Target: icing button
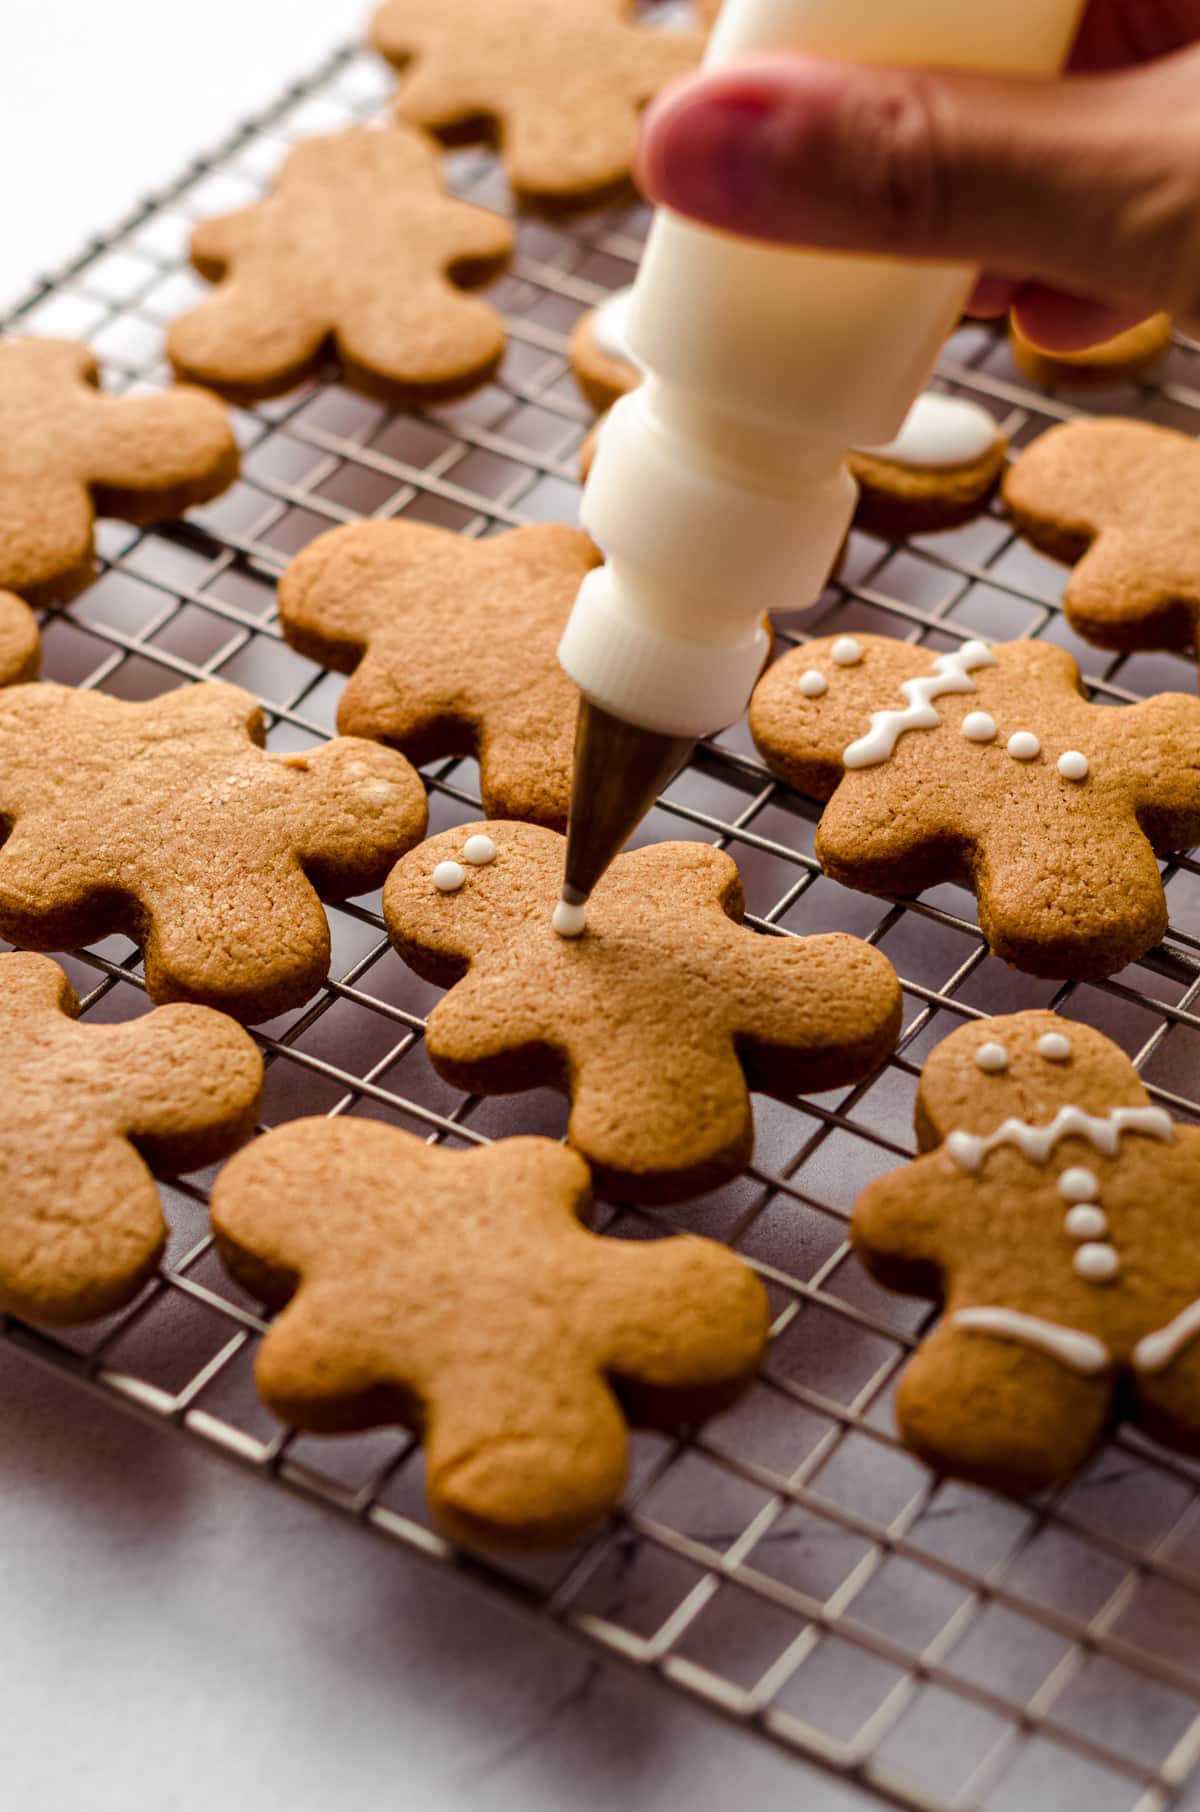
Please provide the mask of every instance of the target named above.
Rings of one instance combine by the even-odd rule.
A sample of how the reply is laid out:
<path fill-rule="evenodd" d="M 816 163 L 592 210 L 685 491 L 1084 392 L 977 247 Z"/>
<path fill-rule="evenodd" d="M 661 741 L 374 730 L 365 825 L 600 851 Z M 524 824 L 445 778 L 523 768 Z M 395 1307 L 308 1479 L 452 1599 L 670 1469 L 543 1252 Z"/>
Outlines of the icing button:
<path fill-rule="evenodd" d="M 1041 752 L 1040 740 L 1032 732 L 1020 731 L 1011 736 L 1007 745 L 1008 753 L 1016 760 L 1026 762 L 1035 759 Z"/>
<path fill-rule="evenodd" d="M 1057 764 L 1060 775 L 1069 781 L 1078 782 L 1087 778 L 1089 771 L 1089 763 L 1087 757 L 1079 751 L 1066 751 L 1059 759 Z"/>
<path fill-rule="evenodd" d="M 1074 1267 L 1079 1276 L 1088 1282 L 1104 1282 L 1115 1278 L 1120 1269 L 1120 1259 L 1116 1250 L 1111 1244 L 1090 1242 L 1081 1246 L 1075 1254 Z"/>
<path fill-rule="evenodd" d="M 1036 1048 L 1039 1055 L 1051 1062 L 1066 1062 L 1072 1056 L 1072 1047 L 1069 1039 L 1061 1033 L 1046 1033 L 1038 1039 Z"/>
<path fill-rule="evenodd" d="M 1100 1184 L 1098 1178 L 1089 1170 L 1083 1167 L 1072 1167 L 1063 1172 L 1058 1181 L 1058 1192 L 1063 1199 L 1071 1203 L 1090 1203 L 1096 1201 L 1100 1193 Z"/>
<path fill-rule="evenodd" d="M 863 658 L 863 651 L 860 644 L 852 637 L 843 637 L 835 641 L 831 653 L 835 663 L 842 666 L 851 666 L 860 663 Z"/>
<path fill-rule="evenodd" d="M 583 906 L 573 905 L 561 899 L 555 907 L 552 920 L 552 928 L 559 937 L 566 939 L 578 938 L 586 928 L 586 910 Z"/>
<path fill-rule="evenodd" d="M 963 735 L 970 741 L 978 743 L 988 743 L 994 740 L 997 734 L 997 726 L 993 718 L 985 712 L 971 712 L 964 718 L 961 727 Z"/>
<path fill-rule="evenodd" d="M 1108 1216 L 1095 1205 L 1081 1204 L 1071 1208 L 1065 1218 L 1065 1229 L 1071 1237 L 1082 1242 L 1091 1242 L 1103 1239 L 1109 1229 Z"/>
<path fill-rule="evenodd" d="M 822 696 L 828 689 L 828 682 L 823 673 L 816 669 L 809 669 L 801 677 L 799 684 L 799 690 L 804 697 L 815 698 Z"/>
<path fill-rule="evenodd" d="M 975 1054 L 975 1060 L 978 1067 L 988 1073 L 999 1073 L 1007 1070 L 1009 1061 L 1007 1052 L 1003 1046 L 995 1042 L 990 1042 L 977 1047 Z"/>
<path fill-rule="evenodd" d="M 434 887 L 441 893 L 452 893 L 461 889 L 465 882 L 466 876 L 465 871 L 459 863 L 451 861 L 443 861 L 435 867 L 432 877 Z"/>

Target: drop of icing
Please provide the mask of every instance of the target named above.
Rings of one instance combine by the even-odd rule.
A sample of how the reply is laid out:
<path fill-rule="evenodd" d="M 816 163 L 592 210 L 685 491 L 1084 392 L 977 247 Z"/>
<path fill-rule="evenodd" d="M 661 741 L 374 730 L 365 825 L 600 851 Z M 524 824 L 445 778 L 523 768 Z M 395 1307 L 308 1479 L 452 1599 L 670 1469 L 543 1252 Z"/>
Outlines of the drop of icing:
<path fill-rule="evenodd" d="M 917 399 L 898 436 L 892 442 L 866 450 L 872 457 L 900 465 L 930 469 L 957 467 L 973 464 L 985 456 L 998 440 L 997 423 L 981 406 L 967 399 L 928 391 Z"/>
<path fill-rule="evenodd" d="M 586 930 L 586 907 L 571 904 L 561 899 L 555 906 L 552 921 L 552 928 L 558 936 L 565 939 L 576 939 Z"/>
<path fill-rule="evenodd" d="M 443 861 L 435 867 L 432 877 L 434 887 L 441 893 L 452 893 L 461 889 L 465 882 L 466 876 L 465 871 L 459 863 L 452 861 Z"/>
<path fill-rule="evenodd" d="M 815 698 L 822 696 L 828 689 L 828 681 L 822 672 L 817 669 L 809 669 L 802 674 L 799 684 L 799 690 L 804 697 Z"/>
<path fill-rule="evenodd" d="M 999 1073 L 1005 1071 L 1008 1067 L 1009 1060 L 1007 1052 L 1000 1043 L 990 1042 L 977 1047 L 975 1054 L 975 1060 L 978 1067 L 988 1073 Z"/>
<path fill-rule="evenodd" d="M 1116 1277 L 1120 1269 L 1120 1258 L 1115 1248 L 1111 1244 L 1090 1242 L 1081 1246 L 1075 1254 L 1074 1267 L 1079 1276 L 1088 1282 L 1104 1282 Z"/>
<path fill-rule="evenodd" d="M 1094 1202 L 1100 1194 L 1100 1184 L 1098 1178 L 1089 1170 L 1083 1167 L 1071 1167 L 1062 1173 L 1058 1182 L 1058 1192 L 1063 1199 L 1071 1203 L 1087 1203 Z"/>
<path fill-rule="evenodd" d="M 469 864 L 475 866 L 486 866 L 495 860 L 497 851 L 494 841 L 486 835 L 476 834 L 467 839 L 462 852 L 464 860 Z"/>
<path fill-rule="evenodd" d="M 840 666 L 851 666 L 859 664 L 863 658 L 862 646 L 852 637 L 844 637 L 836 640 L 831 651 L 833 661 Z"/>
<path fill-rule="evenodd" d="M 1019 731 L 1010 738 L 1007 745 L 1008 753 L 1016 760 L 1026 762 L 1035 759 L 1041 752 L 1040 742 L 1036 735 L 1027 731 Z"/>
<path fill-rule="evenodd" d="M 1048 1061 L 1063 1062 L 1069 1060 L 1072 1054 L 1072 1046 L 1070 1040 L 1062 1033 L 1052 1032 L 1043 1035 L 1038 1039 L 1036 1048 L 1039 1055 Z"/>
<path fill-rule="evenodd" d="M 1089 771 L 1088 757 L 1078 751 L 1066 751 L 1060 757 L 1057 764 L 1060 775 L 1070 781 L 1078 782 L 1087 778 Z"/>
<path fill-rule="evenodd" d="M 1065 1228 L 1070 1237 L 1082 1242 L 1092 1242 L 1103 1239 L 1109 1229 L 1108 1217 L 1101 1209 L 1089 1204 L 1079 1204 L 1069 1210 L 1065 1218 Z"/>
<path fill-rule="evenodd" d="M 978 743 L 987 743 L 993 741 L 997 734 L 997 726 L 993 718 L 985 712 L 971 712 L 964 718 L 961 727 L 963 735 L 970 741 Z"/>

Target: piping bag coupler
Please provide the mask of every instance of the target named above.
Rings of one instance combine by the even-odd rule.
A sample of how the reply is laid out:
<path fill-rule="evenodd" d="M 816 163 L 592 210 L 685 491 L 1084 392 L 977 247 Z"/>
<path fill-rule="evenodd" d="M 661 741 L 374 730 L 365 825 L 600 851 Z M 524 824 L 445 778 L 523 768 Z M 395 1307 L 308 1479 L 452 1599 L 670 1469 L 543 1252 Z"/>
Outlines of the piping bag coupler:
<path fill-rule="evenodd" d="M 560 647 L 560 660 L 582 693 L 563 899 L 579 907 L 694 744 L 740 718 L 770 650 L 762 619 L 771 609 L 804 609 L 821 594 L 851 525 L 857 492 L 845 464 L 847 449 L 891 443 L 934 368 L 942 343 L 960 317 L 975 274 L 970 268 L 769 247 L 697 226 L 663 209 L 656 216 L 630 302 L 628 344 L 647 381 L 616 404 L 604 426 L 582 503 L 581 520 L 607 559 L 585 579 Z M 715 69 L 763 52 L 793 51 L 886 64 L 972 69 L 1028 76 L 1053 75 L 1065 65 L 1084 0 L 1012 0 L 1001 9 L 935 0 L 727 0 L 709 44 L 706 66 Z"/>

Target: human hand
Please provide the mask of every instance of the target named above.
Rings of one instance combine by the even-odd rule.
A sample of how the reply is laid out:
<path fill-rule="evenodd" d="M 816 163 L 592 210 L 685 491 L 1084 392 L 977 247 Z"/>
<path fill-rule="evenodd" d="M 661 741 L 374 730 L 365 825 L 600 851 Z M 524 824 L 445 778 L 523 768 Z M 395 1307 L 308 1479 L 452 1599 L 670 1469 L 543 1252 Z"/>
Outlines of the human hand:
<path fill-rule="evenodd" d="M 775 243 L 978 264 L 987 270 L 972 300 L 972 313 L 998 316 L 1013 307 L 1025 334 L 1048 351 L 1072 351 L 1101 342 L 1154 312 L 1168 310 L 1186 332 L 1200 337 L 1200 0 L 1091 0 L 1065 80 L 1058 82 L 858 65 L 792 55 L 759 58 L 675 84 L 649 109 L 638 176 L 649 198 L 710 226 Z"/>

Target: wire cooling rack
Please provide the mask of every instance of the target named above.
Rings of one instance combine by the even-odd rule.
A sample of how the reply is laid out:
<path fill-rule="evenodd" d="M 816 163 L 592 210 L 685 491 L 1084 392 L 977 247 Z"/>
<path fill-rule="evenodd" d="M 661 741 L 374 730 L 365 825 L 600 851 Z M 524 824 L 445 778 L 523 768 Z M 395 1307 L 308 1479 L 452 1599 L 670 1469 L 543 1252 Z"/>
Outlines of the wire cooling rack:
<path fill-rule="evenodd" d="M 741 727 L 702 749 L 656 809 L 641 836 L 695 838 L 729 848 L 742 866 L 753 924 L 774 935 L 842 927 L 871 938 L 904 977 L 906 1024 L 899 1052 L 870 1083 L 811 1101 L 757 1101 L 757 1160 L 735 1184 L 669 1216 L 605 1205 L 600 1224 L 615 1237 L 641 1238 L 676 1223 L 728 1242 L 759 1270 L 773 1298 L 773 1339 L 763 1377 L 740 1407 L 688 1442 L 638 1434 L 623 1509 L 578 1550 L 515 1564 L 487 1562 L 454 1549 L 425 1520 L 419 1447 L 391 1432 L 325 1443 L 282 1431 L 256 1403 L 250 1370 L 264 1322 L 219 1269 L 207 1232 L 204 1177 L 164 1191 L 174 1233 L 161 1275 L 130 1310 L 77 1336 L 55 1337 L 4 1319 L 3 1339 L 90 1389 L 498 1596 L 861 1788 L 864 1804 L 1025 1812 L 1079 1803 L 1091 1812 L 1155 1812 L 1200 1802 L 1200 1468 L 1123 1431 L 1071 1487 L 1026 1504 L 938 1480 L 905 1454 L 893 1434 L 892 1391 L 929 1311 L 876 1289 L 848 1255 L 847 1215 L 861 1185 L 910 1155 L 915 1078 L 929 1049 L 967 1016 L 1043 1004 L 1103 1029 L 1134 1056 L 1156 1098 L 1180 1115 L 1200 1119 L 1200 867 L 1184 857 L 1164 866 L 1172 927 L 1162 947 L 1112 981 L 1059 987 L 1012 974 L 986 952 L 968 893 L 950 886 L 898 905 L 841 890 L 813 860 L 814 809 L 771 780 Z M 647 219 L 634 207 L 563 224 L 524 218 L 513 270 L 491 287 L 512 335 L 500 376 L 467 400 L 415 414 L 389 412 L 325 375 L 283 399 L 237 415 L 245 474 L 231 492 L 181 525 L 146 531 L 103 525 L 101 575 L 72 606 L 43 617 L 46 676 L 132 699 L 218 675 L 258 694 L 277 750 L 308 748 L 331 732 L 341 685 L 281 643 L 273 585 L 290 556 L 321 530 L 363 516 L 421 519 L 476 536 L 529 520 L 576 518 L 575 454 L 589 422 L 566 365 L 566 338 L 577 314 L 632 275 Z M 390 80 L 365 54 L 343 51 L 25 300 L 4 327 L 88 338 L 117 390 L 161 385 L 163 323 L 205 291 L 184 260 L 193 220 L 253 200 L 292 140 L 380 114 Z M 267 1125 L 309 1112 L 379 1117 L 456 1147 L 519 1131 L 562 1135 L 566 1109 L 553 1093 L 468 1100 L 436 1078 L 423 1051 L 423 1014 L 436 996 L 388 950 L 376 899 L 333 909 L 334 978 L 310 1006 L 263 1027 Z M 784 641 L 837 628 L 883 631 L 944 650 L 968 636 L 1039 636 L 1071 648 L 1101 701 L 1196 686 L 1192 661 L 1178 656 L 1110 657 L 1076 640 L 1058 609 L 1064 571 L 1027 550 L 995 513 L 962 530 L 896 547 L 856 534 L 841 578 L 813 612 L 779 625 Z M 1025 388 L 992 331 L 970 326 L 948 345 L 941 380 L 988 406 L 1018 446 L 1077 407 Z M 120 1020 L 145 1009 L 137 951 L 116 937 L 65 961 L 91 1020 Z M 1200 349 L 1178 345 L 1161 384 L 1090 399 L 1087 405 L 1200 431 Z M 476 765 L 457 760 L 429 773 L 433 830 L 478 815 Z M 509 206 L 495 159 L 474 150 L 446 157 L 453 187 L 487 206 Z"/>

